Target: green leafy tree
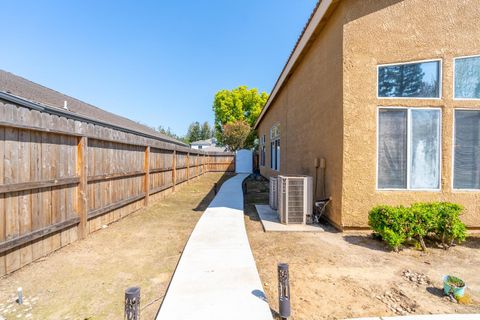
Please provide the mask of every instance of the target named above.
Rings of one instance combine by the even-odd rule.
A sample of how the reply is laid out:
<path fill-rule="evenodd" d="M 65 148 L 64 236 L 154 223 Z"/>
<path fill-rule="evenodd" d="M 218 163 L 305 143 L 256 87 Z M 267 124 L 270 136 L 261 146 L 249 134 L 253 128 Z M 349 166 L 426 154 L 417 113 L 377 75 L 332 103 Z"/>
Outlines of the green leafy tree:
<path fill-rule="evenodd" d="M 187 135 L 186 136 L 186 140 L 190 143 L 203 139 L 202 136 L 202 130 L 199 122 L 197 121 L 192 123 L 191 123 L 188 129 Z"/>
<path fill-rule="evenodd" d="M 201 140 L 204 140 L 209 139 L 213 137 L 213 130 L 210 126 L 210 125 L 207 121 L 205 122 L 204 122 L 201 128 Z"/>
<path fill-rule="evenodd" d="M 231 90 L 221 90 L 216 93 L 214 99 L 213 108 L 215 115 L 215 134 L 219 142 L 227 145 L 224 135 L 224 129 L 225 125 L 234 123 L 239 121 L 245 123 L 249 126 L 250 130 L 249 134 L 244 142 L 244 147 L 253 147 L 253 143 L 255 135 L 251 130 L 268 98 L 268 94 L 264 92 L 259 93 L 259 91 L 255 88 L 250 89 L 246 86 L 241 86 Z"/>
<path fill-rule="evenodd" d="M 241 121 L 237 121 L 225 124 L 223 127 L 223 142 L 227 148 L 231 151 L 236 151 L 245 147 L 247 140 L 251 133 L 251 128 L 247 122 L 239 120 Z"/>

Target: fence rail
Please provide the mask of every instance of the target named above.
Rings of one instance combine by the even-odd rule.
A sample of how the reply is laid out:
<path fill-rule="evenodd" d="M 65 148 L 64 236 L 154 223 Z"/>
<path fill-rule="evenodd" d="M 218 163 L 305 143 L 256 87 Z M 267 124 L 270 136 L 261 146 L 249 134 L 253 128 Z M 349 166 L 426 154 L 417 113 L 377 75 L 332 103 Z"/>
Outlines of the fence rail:
<path fill-rule="evenodd" d="M 234 171 L 234 153 L 210 153 L 173 144 L 83 121 L 52 113 L 40 112 L 34 108 L 2 99 L 0 103 L 0 275 L 14 271 L 31 262 L 74 241 L 84 238 L 104 225 L 115 221 L 147 205 L 150 198 L 157 199 L 168 190 L 174 191 L 180 184 L 208 172 L 221 172 Z"/>

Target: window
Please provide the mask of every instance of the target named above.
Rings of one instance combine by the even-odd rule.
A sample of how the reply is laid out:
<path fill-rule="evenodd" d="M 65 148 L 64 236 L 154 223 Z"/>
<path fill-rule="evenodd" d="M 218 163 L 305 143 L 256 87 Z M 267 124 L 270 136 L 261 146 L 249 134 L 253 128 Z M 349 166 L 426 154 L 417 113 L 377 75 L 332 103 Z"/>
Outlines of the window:
<path fill-rule="evenodd" d="M 261 138 L 260 147 L 260 164 L 261 166 L 265 166 L 266 147 L 266 137 L 264 134 Z"/>
<path fill-rule="evenodd" d="M 274 170 L 280 171 L 280 125 L 278 124 L 272 127 L 270 131 L 270 167 Z"/>
<path fill-rule="evenodd" d="M 413 63 L 390 65 L 378 66 L 378 97 L 385 98 L 440 98 L 440 60 L 430 61 Z"/>
<path fill-rule="evenodd" d="M 455 83 L 454 88 L 455 93 L 454 94 L 455 98 L 460 99 L 480 99 L 480 56 L 474 57 L 457 58 L 454 62 L 455 66 L 454 83 Z"/>
<path fill-rule="evenodd" d="M 377 185 L 379 189 L 417 189 L 438 190 L 440 185 L 440 110 L 436 109 L 405 108 L 380 108 L 378 114 L 378 132 Z"/>
<path fill-rule="evenodd" d="M 454 119 L 455 123 L 454 136 L 454 162 L 453 185 L 454 189 L 480 189 L 480 110 L 455 110 L 455 114 Z"/>

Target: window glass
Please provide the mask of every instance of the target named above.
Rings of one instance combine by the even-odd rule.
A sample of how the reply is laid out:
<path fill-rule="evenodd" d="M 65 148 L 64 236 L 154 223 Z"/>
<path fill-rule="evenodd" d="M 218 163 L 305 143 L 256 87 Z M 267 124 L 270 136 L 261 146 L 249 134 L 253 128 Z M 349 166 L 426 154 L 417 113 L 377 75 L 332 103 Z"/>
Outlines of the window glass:
<path fill-rule="evenodd" d="M 280 171 L 280 141 L 279 138 L 276 142 L 277 146 L 276 144 L 276 170 Z"/>
<path fill-rule="evenodd" d="M 274 169 L 275 158 L 275 154 L 277 154 L 273 151 L 275 151 L 274 144 L 274 142 L 271 142 L 270 145 L 270 168 L 273 169 Z"/>
<path fill-rule="evenodd" d="M 474 99 L 480 99 L 480 56 L 476 57 L 472 57 L 462 58 L 455 59 L 455 98 Z"/>
<path fill-rule="evenodd" d="M 407 110 L 380 109 L 379 113 L 378 162 L 378 188 L 406 188 L 407 184 Z"/>
<path fill-rule="evenodd" d="M 440 154 L 439 150 L 440 130 L 440 112 L 437 110 L 417 110 L 411 109 L 411 159 L 410 165 L 411 169 L 410 188 L 415 189 L 439 189 L 439 176 Z"/>
<path fill-rule="evenodd" d="M 454 176 L 453 185 L 455 189 L 480 189 L 480 111 L 474 110 L 455 110 L 455 129 L 454 162 Z"/>
<path fill-rule="evenodd" d="M 379 189 L 440 189 L 440 111 L 435 109 L 385 109 L 379 109 L 378 148 L 378 179 L 377 183 Z"/>
<path fill-rule="evenodd" d="M 427 62 L 412 63 L 383 66 L 379 66 L 378 71 L 378 97 L 384 97 L 413 98 L 440 98 L 440 61 L 429 61 Z"/>

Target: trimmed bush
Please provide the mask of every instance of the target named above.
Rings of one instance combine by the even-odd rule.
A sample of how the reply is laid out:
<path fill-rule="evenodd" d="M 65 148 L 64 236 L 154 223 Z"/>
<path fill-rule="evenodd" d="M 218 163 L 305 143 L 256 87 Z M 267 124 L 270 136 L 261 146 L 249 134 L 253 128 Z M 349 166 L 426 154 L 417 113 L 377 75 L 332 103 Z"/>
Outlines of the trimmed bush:
<path fill-rule="evenodd" d="M 369 225 L 393 250 L 398 251 L 399 247 L 409 241 L 414 240 L 421 246 L 423 250 L 427 249 L 424 238 L 430 237 L 442 243 L 443 247 L 446 248 L 456 242 L 459 243 L 465 240 L 466 234 L 466 229 L 459 217 L 463 208 L 459 205 L 446 202 L 436 202 L 432 203 L 415 203 L 409 207 L 399 206 L 378 206 L 373 208 L 369 214 Z"/>

